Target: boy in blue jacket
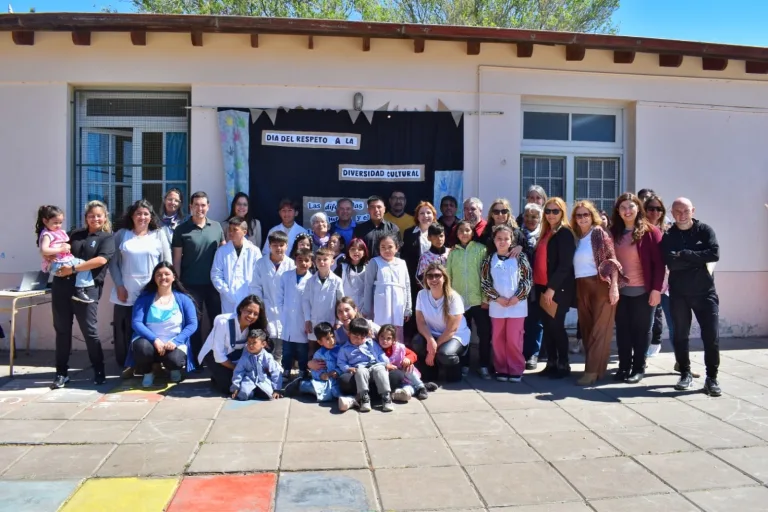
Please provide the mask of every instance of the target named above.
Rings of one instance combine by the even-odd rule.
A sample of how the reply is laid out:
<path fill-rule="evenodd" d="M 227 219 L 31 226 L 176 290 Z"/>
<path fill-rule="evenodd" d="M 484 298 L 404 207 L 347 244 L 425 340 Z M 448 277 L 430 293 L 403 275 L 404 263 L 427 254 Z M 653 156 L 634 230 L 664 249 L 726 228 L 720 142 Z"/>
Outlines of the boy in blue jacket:
<path fill-rule="evenodd" d="M 365 318 L 355 318 L 350 322 L 349 331 L 350 342 L 340 348 L 337 361 L 338 370 L 344 374 L 341 378 L 354 379 L 356 384 L 359 407 L 360 412 L 369 412 L 371 408 L 370 389 L 369 382 L 372 377 L 382 400 L 382 410 L 387 413 L 394 410 L 392 402 L 388 370 L 395 369 L 379 345 L 370 336 L 370 326 Z"/>
<path fill-rule="evenodd" d="M 282 398 L 279 392 L 282 386 L 282 368 L 277 363 L 271 354 L 265 350 L 268 338 L 267 333 L 261 329 L 250 329 L 248 336 L 246 350 L 238 362 L 234 370 L 231 388 L 232 398 L 242 401 L 253 399 L 269 400 Z"/>

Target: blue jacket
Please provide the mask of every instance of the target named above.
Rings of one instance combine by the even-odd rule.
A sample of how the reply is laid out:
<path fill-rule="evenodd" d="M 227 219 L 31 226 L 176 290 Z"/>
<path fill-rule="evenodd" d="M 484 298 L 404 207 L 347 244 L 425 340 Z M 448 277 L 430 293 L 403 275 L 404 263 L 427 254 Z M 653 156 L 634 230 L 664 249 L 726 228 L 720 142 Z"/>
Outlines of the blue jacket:
<path fill-rule="evenodd" d="M 245 351 L 237 364 L 233 373 L 232 383 L 230 388 L 231 392 L 238 391 L 237 400 L 245 401 L 251 399 L 254 390 L 258 387 L 271 398 L 273 392 L 282 388 L 282 369 L 277 363 L 271 354 L 263 350 L 258 354 L 252 354 Z"/>
<path fill-rule="evenodd" d="M 190 336 L 197 331 L 198 325 L 196 309 L 193 300 L 187 295 L 174 291 L 173 295 L 182 313 L 182 331 L 172 340 L 177 346 L 185 344 L 187 356 L 187 372 L 195 369 L 195 363 L 190 342 Z M 150 308 L 154 300 L 155 293 L 144 293 L 138 297 L 133 307 L 132 322 L 132 327 L 134 334 L 132 342 L 138 338 L 144 338 L 151 342 L 155 340 L 155 335 L 147 326 L 145 322 Z M 134 367 L 134 363 L 132 346 L 128 349 L 125 366 Z"/>
<path fill-rule="evenodd" d="M 351 342 L 346 344 L 340 348 L 337 361 L 338 371 L 345 372 L 351 367 L 363 366 L 367 367 L 379 363 L 388 364 L 389 360 L 379 345 L 370 338 L 367 338 L 363 344 L 359 345 L 355 345 Z"/>

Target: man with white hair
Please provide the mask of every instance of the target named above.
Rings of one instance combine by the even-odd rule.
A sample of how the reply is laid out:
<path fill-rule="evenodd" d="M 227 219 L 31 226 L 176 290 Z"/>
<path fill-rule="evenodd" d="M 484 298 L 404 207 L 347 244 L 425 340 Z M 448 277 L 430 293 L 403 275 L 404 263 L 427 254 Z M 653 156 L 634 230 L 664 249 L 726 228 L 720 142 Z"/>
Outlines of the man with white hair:
<path fill-rule="evenodd" d="M 689 337 L 693 311 L 699 324 L 705 353 L 706 379 L 703 391 L 710 396 L 721 396 L 721 390 L 717 380 L 719 361 L 719 301 L 713 276 L 707 265 L 719 261 L 719 248 L 714 229 L 694 218 L 695 208 L 689 199 L 681 197 L 672 202 L 672 214 L 676 223 L 664 234 L 662 241 L 662 252 L 669 271 L 669 291 L 671 312 L 675 328 L 673 343 L 677 362 L 681 376 L 674 389 L 689 390 L 693 384 L 689 352 Z"/>
<path fill-rule="evenodd" d="M 470 197 L 463 202 L 464 220 L 469 222 L 474 232 L 473 241 L 479 241 L 486 227 L 487 221 L 483 216 L 483 203 L 478 197 Z M 456 225 L 451 234 L 455 237 Z"/>

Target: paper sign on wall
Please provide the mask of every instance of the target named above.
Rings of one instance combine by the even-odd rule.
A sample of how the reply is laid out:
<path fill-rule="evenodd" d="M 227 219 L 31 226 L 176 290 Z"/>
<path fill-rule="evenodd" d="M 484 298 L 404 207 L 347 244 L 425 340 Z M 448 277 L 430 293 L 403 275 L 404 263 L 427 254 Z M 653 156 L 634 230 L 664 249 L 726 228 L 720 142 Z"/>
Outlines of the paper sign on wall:
<path fill-rule="evenodd" d="M 357 134 L 344 133 L 284 131 L 270 130 L 262 130 L 262 144 L 265 145 L 301 148 L 318 148 L 337 149 L 360 150 L 361 136 Z"/>
<path fill-rule="evenodd" d="M 329 224 L 338 221 L 337 208 L 337 202 L 341 197 L 327 197 L 303 196 L 303 214 L 304 226 L 311 230 L 310 218 L 317 212 L 323 212 L 328 216 Z M 357 223 L 366 222 L 370 217 L 367 210 L 366 199 L 358 198 L 350 198 L 353 202 L 353 212 L 352 219 Z"/>
<path fill-rule="evenodd" d="M 408 165 L 370 165 L 372 166 L 349 164 L 339 164 L 339 181 L 396 182 L 420 182 L 425 180 L 425 166 L 412 164 Z"/>

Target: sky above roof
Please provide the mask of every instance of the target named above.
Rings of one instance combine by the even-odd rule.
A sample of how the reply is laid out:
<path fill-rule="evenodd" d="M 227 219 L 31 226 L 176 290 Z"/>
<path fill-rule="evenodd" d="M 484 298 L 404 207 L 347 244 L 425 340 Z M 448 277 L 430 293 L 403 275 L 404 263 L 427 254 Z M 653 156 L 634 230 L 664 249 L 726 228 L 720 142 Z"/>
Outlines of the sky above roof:
<path fill-rule="evenodd" d="M 720 0 L 621 0 L 621 6 L 614 16 L 614 22 L 619 25 L 619 34 L 625 35 L 757 46 L 768 46 L 768 32 L 765 28 L 765 21 L 768 17 L 768 0 L 731 0 L 727 3 Z M 9 0 L 16 13 L 28 12 L 32 6 L 39 12 L 99 12 L 105 7 L 115 8 L 120 12 L 133 12 L 130 0 Z"/>

